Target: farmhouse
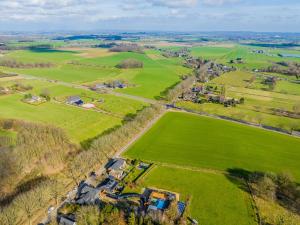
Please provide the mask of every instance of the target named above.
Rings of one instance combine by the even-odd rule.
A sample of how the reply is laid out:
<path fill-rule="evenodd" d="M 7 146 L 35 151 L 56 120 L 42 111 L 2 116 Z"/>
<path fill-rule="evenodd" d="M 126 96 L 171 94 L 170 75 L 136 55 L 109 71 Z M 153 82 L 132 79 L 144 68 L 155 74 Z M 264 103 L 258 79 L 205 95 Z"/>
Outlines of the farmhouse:
<path fill-rule="evenodd" d="M 66 102 L 68 103 L 66 104 L 78 105 L 82 105 L 84 103 L 79 96 L 72 96 L 68 97 L 68 98 Z"/>
<path fill-rule="evenodd" d="M 111 165 L 108 167 L 107 172 L 110 175 L 118 179 L 121 179 L 124 175 L 124 170 L 126 166 L 126 161 L 124 159 L 118 158 L 119 159 L 114 159 Z"/>

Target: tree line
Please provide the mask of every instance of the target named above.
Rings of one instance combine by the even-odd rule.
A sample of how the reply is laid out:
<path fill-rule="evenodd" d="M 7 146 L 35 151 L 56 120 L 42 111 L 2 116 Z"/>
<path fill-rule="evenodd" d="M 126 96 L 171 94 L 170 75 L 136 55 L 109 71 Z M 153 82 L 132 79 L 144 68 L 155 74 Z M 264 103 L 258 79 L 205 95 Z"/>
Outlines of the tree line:
<path fill-rule="evenodd" d="M 284 62 L 279 62 L 275 65 L 270 66 L 264 69 L 259 70 L 262 72 L 279 73 L 292 76 L 296 76 L 297 80 L 298 79 L 300 78 L 300 64 L 295 62 L 288 62 L 282 61 Z"/>
<path fill-rule="evenodd" d="M 119 63 L 119 64 L 115 67 L 123 69 L 136 68 L 143 68 L 143 62 L 132 58 L 128 58 L 130 59 L 126 59 Z"/>
<path fill-rule="evenodd" d="M 140 53 L 144 53 L 143 48 L 140 46 L 136 44 L 132 44 L 126 43 L 128 44 L 123 43 L 121 44 L 119 44 L 115 45 L 109 49 L 109 51 L 114 52 L 131 52 Z"/>
<path fill-rule="evenodd" d="M 7 59 L 5 60 L 1 60 L 0 62 L 0 66 L 12 68 L 20 68 L 24 69 L 33 68 L 49 68 L 54 66 L 55 65 L 49 62 L 40 62 L 30 63 L 20 62 L 13 59 Z"/>

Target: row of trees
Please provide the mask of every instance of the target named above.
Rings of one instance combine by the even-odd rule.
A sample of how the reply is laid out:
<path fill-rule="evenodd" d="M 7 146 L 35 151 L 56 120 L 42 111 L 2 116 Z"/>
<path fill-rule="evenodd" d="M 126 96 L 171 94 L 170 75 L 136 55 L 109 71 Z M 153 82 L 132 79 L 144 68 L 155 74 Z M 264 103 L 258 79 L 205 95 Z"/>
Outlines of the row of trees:
<path fill-rule="evenodd" d="M 25 91 L 32 90 L 33 88 L 31 85 L 25 84 L 21 82 L 18 82 L 18 81 L 14 83 L 10 88 L 10 89 L 14 91 L 18 91 L 22 92 Z"/>
<path fill-rule="evenodd" d="M 71 179 L 77 184 L 87 173 L 103 164 L 117 151 L 136 135 L 147 123 L 164 109 L 160 106 L 151 106 L 138 113 L 135 118 L 108 134 L 101 136 L 93 141 L 90 148 L 75 154 L 78 150 L 75 146 L 71 144 L 66 135 L 61 129 L 48 125 L 44 125 L 14 120 L 0 120 L 0 129 L 17 131 L 16 145 L 10 148 L 3 149 L 0 156 L 0 205 L 2 212 L 1 220 L 6 222 L 1 224 L 8 224 L 14 225 L 16 221 L 25 216 L 31 221 L 33 214 L 36 210 L 44 208 L 48 204 L 50 199 L 54 199 L 58 203 L 59 197 L 65 194 L 64 184 L 59 185 L 64 187 L 60 189 L 54 180 L 50 183 L 42 179 L 37 185 L 26 186 L 24 190 L 24 182 L 30 182 L 33 173 L 47 174 L 43 169 L 56 168 L 61 168 L 66 176 Z M 52 191 L 56 190 L 55 197 L 53 193 L 50 197 L 44 193 L 51 187 L 55 187 Z M 45 194 L 45 198 L 42 200 L 36 197 Z M 9 221 L 15 212 L 17 216 Z M 67 167 L 63 169 L 64 163 L 67 163 Z M 24 206 L 23 202 L 31 203 Z M 76 155 L 68 158 L 69 154 Z"/>
<path fill-rule="evenodd" d="M 300 77 L 300 64 L 295 62 L 278 62 L 277 65 L 273 65 L 268 67 L 265 69 L 260 70 L 260 71 L 265 72 L 279 73 L 293 76 L 297 76 L 296 77 L 298 80 Z"/>
<path fill-rule="evenodd" d="M 101 136 L 93 141 L 89 149 L 81 152 L 73 158 L 73 160 L 69 162 L 68 170 L 66 170 L 67 175 L 73 180 L 76 185 L 78 185 L 80 180 L 89 172 L 94 168 L 94 169 L 98 167 L 106 162 L 119 150 L 125 145 L 153 119 L 164 110 L 162 106 L 158 105 L 153 105 L 146 108 L 139 112 L 133 120 L 127 122 L 122 126 L 105 135 Z"/>
<path fill-rule="evenodd" d="M 136 44 L 132 44 L 126 43 L 128 44 L 121 43 L 123 44 L 119 44 L 114 46 L 109 49 L 109 51 L 114 52 L 129 52 L 144 53 L 143 48 L 140 46 Z"/>
<path fill-rule="evenodd" d="M 123 69 L 136 68 L 142 68 L 143 66 L 143 62 L 140 61 L 135 59 L 129 58 L 131 59 L 126 59 L 119 63 L 116 67 L 119 68 Z"/>
<path fill-rule="evenodd" d="M 190 75 L 181 82 L 178 84 L 173 88 L 169 90 L 166 96 L 166 100 L 170 102 L 175 102 L 181 94 L 189 89 L 193 85 L 196 80 L 196 77 L 194 75 Z"/>
<path fill-rule="evenodd" d="M 124 202 L 120 202 L 115 205 L 107 204 L 103 203 L 102 205 L 92 205 L 86 206 L 70 205 L 66 204 L 66 206 L 60 211 L 63 213 L 67 213 L 70 209 L 75 215 L 77 225 L 141 225 L 187 225 L 187 217 L 185 212 L 184 215 L 179 215 L 176 201 L 172 201 L 168 208 L 167 208 L 163 214 L 157 211 L 157 218 L 153 215 L 148 214 L 136 213 L 135 206 L 125 201 Z M 54 220 L 52 225 L 57 224 Z M 187 210 L 184 211 L 187 212 Z"/>
<path fill-rule="evenodd" d="M 48 62 L 43 62 L 29 63 L 19 62 L 13 59 L 8 59 L 4 60 L 1 60 L 0 62 L 0 66 L 2 66 L 12 68 L 49 68 L 55 66 L 52 63 Z"/>

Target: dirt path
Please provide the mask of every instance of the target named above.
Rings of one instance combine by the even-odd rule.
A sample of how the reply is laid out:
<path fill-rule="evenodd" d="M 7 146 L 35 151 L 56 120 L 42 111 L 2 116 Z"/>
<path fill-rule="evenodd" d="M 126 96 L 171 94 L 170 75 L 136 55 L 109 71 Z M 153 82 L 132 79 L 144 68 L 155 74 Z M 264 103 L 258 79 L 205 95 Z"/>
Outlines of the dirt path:
<path fill-rule="evenodd" d="M 118 157 L 124 152 L 134 143 L 142 136 L 157 122 L 167 111 L 168 110 L 164 110 L 163 112 L 156 117 L 145 126 L 138 134 L 133 137 L 131 141 L 124 146 L 117 152 L 116 153 L 114 157 Z"/>

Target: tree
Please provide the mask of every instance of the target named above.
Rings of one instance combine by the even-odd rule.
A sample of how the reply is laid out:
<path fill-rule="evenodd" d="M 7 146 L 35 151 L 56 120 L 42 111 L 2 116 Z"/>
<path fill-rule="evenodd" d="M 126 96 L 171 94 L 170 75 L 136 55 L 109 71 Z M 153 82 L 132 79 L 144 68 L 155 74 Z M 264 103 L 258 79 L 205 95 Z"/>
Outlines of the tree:
<path fill-rule="evenodd" d="M 257 185 L 256 184 L 258 195 L 264 197 L 268 199 L 272 199 L 272 201 L 275 197 L 276 189 L 276 185 L 272 179 L 265 175 L 266 176 L 264 176 L 258 180 Z"/>
<path fill-rule="evenodd" d="M 50 181 L 49 186 L 49 193 L 52 199 L 53 198 L 55 201 L 55 205 L 58 205 L 58 201 L 62 191 L 63 191 L 64 187 L 62 183 L 58 181 L 53 179 L 53 180 Z"/>
<path fill-rule="evenodd" d="M 264 118 L 262 114 L 258 113 L 256 116 L 256 120 L 259 125 L 261 125 Z"/>
<path fill-rule="evenodd" d="M 136 218 L 134 213 L 132 212 L 131 212 L 128 219 L 128 225 L 136 225 Z"/>
<path fill-rule="evenodd" d="M 79 209 L 76 213 L 76 220 L 78 225 L 99 225 L 100 223 L 100 212 L 98 207 L 96 206 L 83 206 L 79 208 Z"/>
<path fill-rule="evenodd" d="M 244 104 L 245 100 L 244 97 L 241 97 L 239 102 L 241 103 L 239 104 Z"/>
<path fill-rule="evenodd" d="M 34 211 L 36 208 L 36 202 L 37 204 L 34 194 L 31 193 L 33 192 L 29 192 L 27 193 L 26 193 L 19 195 L 15 201 L 16 208 L 17 207 L 19 207 L 26 215 L 28 219 L 28 224 L 31 225 L 32 223 L 31 219 L 32 219 Z"/>
<path fill-rule="evenodd" d="M 11 225 L 15 225 L 17 222 L 17 211 L 15 207 L 14 206 L 10 207 L 0 208 L 0 224 Z"/>
<path fill-rule="evenodd" d="M 118 212 L 120 211 L 116 208 L 114 208 L 112 212 L 108 215 L 110 216 L 106 216 L 104 225 L 126 225 L 125 219 L 124 217 L 124 213 L 122 212 Z"/>
<path fill-rule="evenodd" d="M 175 223 L 178 218 L 178 212 L 177 203 L 174 199 L 173 202 L 172 200 L 168 207 L 165 211 L 164 215 L 167 223 L 170 224 L 175 224 Z"/>
<path fill-rule="evenodd" d="M 43 89 L 41 92 L 40 96 L 44 98 L 48 101 L 50 101 L 50 91 L 47 89 Z"/>

